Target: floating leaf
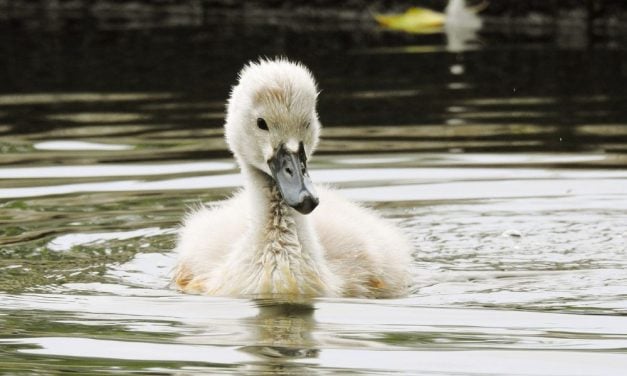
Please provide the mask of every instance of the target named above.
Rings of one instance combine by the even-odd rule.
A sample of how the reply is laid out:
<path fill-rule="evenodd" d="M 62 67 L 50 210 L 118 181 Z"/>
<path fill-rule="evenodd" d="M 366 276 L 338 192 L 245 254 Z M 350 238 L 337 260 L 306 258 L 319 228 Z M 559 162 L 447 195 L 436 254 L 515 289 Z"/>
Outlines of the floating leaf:
<path fill-rule="evenodd" d="M 414 33 L 426 33 L 440 31 L 445 21 L 445 14 L 424 8 L 413 7 L 401 14 L 389 14 L 385 15 L 381 14 L 375 14 L 374 16 L 378 23 L 386 28 Z"/>

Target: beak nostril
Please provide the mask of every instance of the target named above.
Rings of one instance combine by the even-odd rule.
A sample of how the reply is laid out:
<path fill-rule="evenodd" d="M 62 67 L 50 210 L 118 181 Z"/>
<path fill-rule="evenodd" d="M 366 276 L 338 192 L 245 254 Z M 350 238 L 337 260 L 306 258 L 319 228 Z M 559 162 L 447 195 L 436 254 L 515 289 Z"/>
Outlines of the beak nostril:
<path fill-rule="evenodd" d="M 288 167 L 287 166 L 285 170 L 286 172 L 289 176 L 290 176 L 294 175 L 293 174 L 292 170 Z"/>

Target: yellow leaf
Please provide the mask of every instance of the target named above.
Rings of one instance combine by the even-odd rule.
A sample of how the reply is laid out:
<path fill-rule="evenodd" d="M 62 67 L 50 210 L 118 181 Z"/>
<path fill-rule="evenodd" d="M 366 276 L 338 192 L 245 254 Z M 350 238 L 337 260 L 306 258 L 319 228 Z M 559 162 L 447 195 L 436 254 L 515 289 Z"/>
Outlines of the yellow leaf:
<path fill-rule="evenodd" d="M 391 29 L 414 33 L 427 33 L 440 30 L 445 21 L 445 14 L 424 8 L 413 7 L 401 14 L 375 14 L 374 17 L 381 26 Z"/>

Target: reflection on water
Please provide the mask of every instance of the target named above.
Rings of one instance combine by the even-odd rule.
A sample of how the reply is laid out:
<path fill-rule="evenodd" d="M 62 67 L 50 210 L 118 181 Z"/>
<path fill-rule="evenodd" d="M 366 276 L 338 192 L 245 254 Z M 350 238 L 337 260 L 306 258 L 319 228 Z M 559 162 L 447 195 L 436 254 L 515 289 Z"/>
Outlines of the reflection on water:
<path fill-rule="evenodd" d="M 626 169 L 625 50 L 620 40 L 592 46 L 592 51 L 564 49 L 557 41 L 505 33 L 477 33 L 414 35 L 381 31 L 373 26 L 323 24 L 310 30 L 245 22 L 220 24 L 220 34 L 204 28 L 184 28 L 149 32 L 86 29 L 84 33 L 16 29 L 0 34 L 0 84 L 0 359 L 5 372 L 150 373 L 355 374 L 614 375 L 627 368 L 624 351 L 627 346 Z M 321 80 L 320 114 L 325 127 L 318 155 L 312 161 L 312 179 L 342 188 L 342 194 L 376 208 L 406 230 L 416 246 L 414 261 L 415 287 L 410 297 L 394 300 L 321 299 L 301 305 L 184 295 L 168 288 L 176 226 L 187 208 L 227 197 L 242 183 L 222 138 L 223 102 L 242 62 L 260 55 L 280 53 L 305 61 Z"/>

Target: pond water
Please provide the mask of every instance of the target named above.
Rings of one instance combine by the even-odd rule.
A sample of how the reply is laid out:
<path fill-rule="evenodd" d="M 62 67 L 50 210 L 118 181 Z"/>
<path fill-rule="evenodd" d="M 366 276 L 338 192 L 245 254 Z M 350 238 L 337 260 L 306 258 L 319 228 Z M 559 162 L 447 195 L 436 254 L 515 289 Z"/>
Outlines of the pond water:
<path fill-rule="evenodd" d="M 120 30 L 87 24 L 58 29 L 3 24 L 0 31 L 0 290 L 0 367 L 5 373 L 278 374 L 619 375 L 627 370 L 627 167 L 627 56 L 624 41 L 607 38 L 584 41 L 545 34 L 492 31 L 456 40 L 453 34 L 410 35 L 378 30 L 372 25 L 310 22 L 281 24 L 234 21 L 192 27 Z M 319 109 L 325 128 L 318 155 L 312 160 L 312 180 L 337 186 L 345 196 L 375 208 L 404 229 L 413 240 L 415 287 L 409 297 L 392 300 L 318 299 L 309 307 L 276 302 L 183 295 L 168 287 L 176 225 L 189 206 L 228 197 L 242 182 L 222 140 L 223 103 L 240 67 L 248 59 L 277 53 L 302 60 L 316 73 L 322 90 Z"/>

